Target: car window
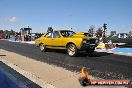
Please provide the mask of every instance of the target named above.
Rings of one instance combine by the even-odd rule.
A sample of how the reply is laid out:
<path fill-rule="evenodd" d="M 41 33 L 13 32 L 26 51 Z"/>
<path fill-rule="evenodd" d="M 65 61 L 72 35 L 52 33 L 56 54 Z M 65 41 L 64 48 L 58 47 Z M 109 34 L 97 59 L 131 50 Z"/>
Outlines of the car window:
<path fill-rule="evenodd" d="M 52 38 L 52 33 L 50 32 L 46 34 L 45 37 L 50 38 Z"/>
<path fill-rule="evenodd" d="M 72 31 L 61 31 L 61 35 L 64 37 L 68 37 L 73 35 L 74 34 L 76 33 Z"/>
<path fill-rule="evenodd" d="M 57 31 L 56 30 L 53 34 L 53 38 L 59 38 L 60 36 L 59 32 Z"/>

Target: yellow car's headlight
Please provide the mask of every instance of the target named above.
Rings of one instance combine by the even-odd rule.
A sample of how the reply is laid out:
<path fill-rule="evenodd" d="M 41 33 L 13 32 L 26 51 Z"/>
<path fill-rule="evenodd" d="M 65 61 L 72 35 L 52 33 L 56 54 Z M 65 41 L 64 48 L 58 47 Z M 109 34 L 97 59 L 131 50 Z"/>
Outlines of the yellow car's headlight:
<path fill-rule="evenodd" d="M 83 40 L 83 44 L 88 44 L 87 40 Z"/>

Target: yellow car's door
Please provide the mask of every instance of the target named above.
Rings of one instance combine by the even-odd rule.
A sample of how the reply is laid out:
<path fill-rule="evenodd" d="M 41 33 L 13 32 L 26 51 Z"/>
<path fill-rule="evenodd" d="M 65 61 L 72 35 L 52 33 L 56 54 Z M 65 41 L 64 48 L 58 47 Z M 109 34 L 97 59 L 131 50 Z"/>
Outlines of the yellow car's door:
<path fill-rule="evenodd" d="M 65 45 L 64 44 L 64 40 L 60 35 L 58 31 L 54 31 L 52 40 L 53 44 L 53 46 L 58 47 L 64 47 Z"/>
<path fill-rule="evenodd" d="M 52 46 L 53 42 L 52 39 L 53 41 L 52 35 L 53 37 L 53 33 L 49 32 L 50 33 L 47 33 L 43 39 L 44 44 L 47 46 Z"/>

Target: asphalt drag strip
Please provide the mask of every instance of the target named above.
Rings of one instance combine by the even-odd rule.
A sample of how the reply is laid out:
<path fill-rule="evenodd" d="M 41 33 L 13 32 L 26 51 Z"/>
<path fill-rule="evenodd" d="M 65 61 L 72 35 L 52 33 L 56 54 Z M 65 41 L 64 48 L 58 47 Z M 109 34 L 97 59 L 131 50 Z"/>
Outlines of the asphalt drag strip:
<path fill-rule="evenodd" d="M 62 67 L 71 71 L 80 72 L 80 69 L 84 66 L 88 67 L 89 69 L 89 73 L 90 75 L 104 79 L 132 79 L 132 57 L 130 56 L 118 55 L 110 53 L 104 52 L 95 52 L 93 56 L 89 56 L 87 53 L 83 52 L 79 52 L 77 57 L 69 57 L 65 51 L 55 50 L 50 50 L 47 52 L 43 52 L 45 53 L 40 52 L 39 48 L 34 45 L 24 44 L 18 43 L 14 43 L 6 41 L 0 41 L 0 49 L 3 49 L 8 51 L 17 53 L 27 57 L 50 64 L 51 64 Z"/>

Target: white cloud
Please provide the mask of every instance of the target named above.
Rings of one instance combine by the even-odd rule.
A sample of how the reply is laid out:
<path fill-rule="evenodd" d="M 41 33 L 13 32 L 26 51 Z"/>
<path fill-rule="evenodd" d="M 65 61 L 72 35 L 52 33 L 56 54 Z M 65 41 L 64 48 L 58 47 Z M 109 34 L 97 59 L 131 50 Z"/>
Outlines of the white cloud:
<path fill-rule="evenodd" d="M 14 23 L 18 22 L 17 21 L 17 18 L 15 17 L 11 17 L 10 19 L 9 17 L 9 22 Z"/>

